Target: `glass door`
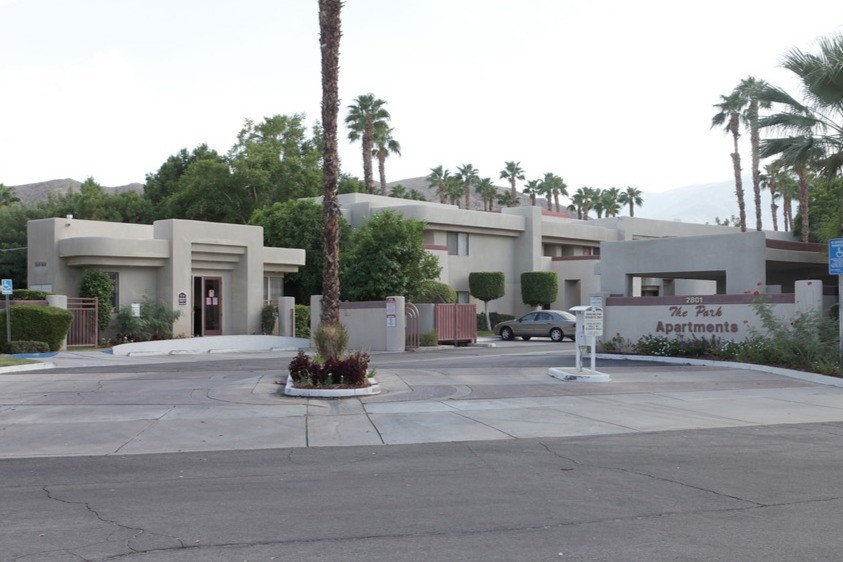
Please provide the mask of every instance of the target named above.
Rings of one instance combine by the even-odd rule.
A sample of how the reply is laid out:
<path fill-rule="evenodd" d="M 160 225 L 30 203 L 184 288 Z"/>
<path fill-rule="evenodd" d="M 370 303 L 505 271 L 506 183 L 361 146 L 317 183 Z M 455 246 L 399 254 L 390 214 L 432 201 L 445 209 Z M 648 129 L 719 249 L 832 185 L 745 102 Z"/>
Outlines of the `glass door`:
<path fill-rule="evenodd" d="M 222 279 L 219 277 L 202 277 L 202 336 L 222 335 Z"/>

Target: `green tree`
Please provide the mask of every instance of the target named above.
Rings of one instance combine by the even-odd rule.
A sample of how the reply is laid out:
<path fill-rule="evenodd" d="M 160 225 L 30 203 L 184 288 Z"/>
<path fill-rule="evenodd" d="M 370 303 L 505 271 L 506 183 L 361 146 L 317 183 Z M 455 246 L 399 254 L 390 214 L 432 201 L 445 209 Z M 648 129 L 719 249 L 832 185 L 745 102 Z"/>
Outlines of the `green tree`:
<path fill-rule="evenodd" d="M 287 273 L 284 277 L 284 294 L 295 298 L 298 304 L 309 304 L 311 295 L 323 294 L 323 283 L 322 274 L 324 266 L 323 259 L 324 254 L 323 215 L 320 205 L 307 198 L 280 203 L 276 203 L 272 206 L 256 210 L 250 219 L 250 224 L 262 226 L 264 233 L 264 244 L 272 247 L 295 248 L 304 249 L 306 255 L 305 264 L 295 273 Z M 340 250 L 347 244 L 348 227 L 345 221 L 340 216 Z"/>
<path fill-rule="evenodd" d="M 0 184 L 0 207 L 4 207 L 12 205 L 16 203 L 20 203 L 20 199 L 17 194 L 12 188 L 8 187 L 1 183 Z"/>
<path fill-rule="evenodd" d="M 430 173 L 426 178 L 428 184 L 431 188 L 436 189 L 439 196 L 439 202 L 443 205 L 446 201 L 446 183 L 451 173 L 441 165 L 430 169 Z"/>
<path fill-rule="evenodd" d="M 320 46 L 321 56 L 323 145 L 324 154 L 323 165 L 323 221 L 324 255 L 322 312 L 319 324 L 323 328 L 340 326 L 339 306 L 340 302 L 339 259 L 340 235 L 340 208 L 338 203 L 339 165 L 337 134 L 337 123 L 339 107 L 338 87 L 339 65 L 339 50 L 341 34 L 341 16 L 342 0 L 319 0 Z M 364 146 L 364 162 L 367 154 Z M 368 155 L 372 154 L 370 144 Z"/>
<path fill-rule="evenodd" d="M 0 269 L 3 273 L 3 277 L 12 279 L 15 287 L 27 287 L 27 221 L 44 218 L 48 216 L 41 207 L 16 205 L 0 207 Z"/>
<path fill-rule="evenodd" d="M 766 82 L 750 76 L 742 80 L 736 88 L 744 100 L 745 106 L 742 116 L 744 122 L 750 131 L 752 172 L 752 178 L 756 219 L 756 230 L 762 231 L 760 157 L 759 108 L 765 109 L 770 108 L 771 103 L 763 98 L 763 91 L 767 86 Z"/>
<path fill-rule="evenodd" d="M 628 185 L 627 188 L 618 194 L 618 202 L 622 205 L 629 205 L 629 216 L 634 218 L 634 207 L 643 205 L 642 191 L 637 188 Z"/>
<path fill-rule="evenodd" d="M 544 306 L 548 305 L 556 300 L 558 295 L 558 277 L 556 272 L 535 271 L 521 273 L 521 288 L 522 300 L 525 304 L 535 307 Z"/>
<path fill-rule="evenodd" d="M 517 196 L 512 195 L 511 191 L 507 191 L 496 194 L 496 200 L 499 206 L 504 207 L 515 207 L 520 205 L 520 201 Z"/>
<path fill-rule="evenodd" d="M 735 181 L 735 192 L 738 203 L 740 225 L 742 233 L 746 231 L 746 217 L 744 191 L 742 182 L 740 153 L 738 147 L 738 140 L 740 136 L 740 126 L 741 114 L 744 104 L 744 98 L 737 89 L 727 96 L 720 95 L 721 102 L 713 105 L 718 111 L 712 118 L 711 128 L 723 126 L 726 133 L 732 135 L 733 149 L 731 156 Z"/>
<path fill-rule="evenodd" d="M 551 210 L 551 198 L 553 201 L 557 212 L 560 212 L 561 209 L 559 201 L 559 196 L 568 196 L 567 185 L 561 177 L 555 174 L 549 172 L 546 173 L 541 181 L 540 186 L 541 192 L 547 197 L 548 205 L 548 210 Z"/>
<path fill-rule="evenodd" d="M 522 192 L 530 196 L 531 206 L 536 206 L 536 201 L 537 195 L 542 194 L 541 187 L 541 180 L 528 180 Z"/>
<path fill-rule="evenodd" d="M 378 166 L 381 189 L 381 194 L 386 196 L 386 186 L 385 161 L 390 154 L 396 154 L 401 157 L 401 147 L 399 142 L 393 138 L 393 128 L 379 127 L 374 130 L 373 140 L 374 144 L 373 155 L 378 161 Z"/>
<path fill-rule="evenodd" d="M 156 172 L 147 174 L 143 193 L 144 197 L 157 207 L 161 203 L 179 190 L 178 181 L 190 165 L 197 160 L 208 158 L 214 160 L 218 159 L 219 155 L 205 144 L 201 144 L 189 152 L 184 147 L 176 154 L 169 157 L 159 168 Z M 169 217 L 158 215 L 157 218 L 167 218 Z"/>
<path fill-rule="evenodd" d="M 80 282 L 79 295 L 82 297 L 98 299 L 98 330 L 101 332 L 107 328 L 111 320 L 112 306 L 112 301 L 114 293 L 114 289 L 112 279 L 107 273 L 97 270 L 90 270 L 85 272 Z"/>
<path fill-rule="evenodd" d="M 384 134 L 388 127 L 388 122 L 391 117 L 389 113 L 384 107 L 386 101 L 376 98 L 371 92 L 357 97 L 352 105 L 348 106 L 348 112 L 345 122 L 349 129 L 348 139 L 352 141 L 361 140 L 363 157 L 364 181 L 368 194 L 374 194 L 374 187 L 372 165 L 373 146 L 375 134 Z"/>
<path fill-rule="evenodd" d="M 201 159 L 193 162 L 179 179 L 179 189 L 162 203 L 171 217 L 193 220 L 243 224 L 247 223 L 255 207 L 254 203 L 240 182 L 241 176 L 235 176 L 224 158 L 214 159 Z"/>
<path fill-rule="evenodd" d="M 391 295 L 403 295 L 413 300 L 417 291 L 429 280 L 436 280 L 441 269 L 437 258 L 423 249 L 423 232 L 426 226 L 425 222 L 412 219 L 405 219 L 395 211 L 387 210 L 372 216 L 351 234 L 349 247 L 342 276 L 343 296 L 350 300 L 382 300 Z"/>
<path fill-rule="evenodd" d="M 488 307 L 488 302 L 505 296 L 505 276 L 503 272 L 469 272 L 469 290 L 471 295 L 475 298 L 484 302 L 484 308 L 487 330 L 491 332 L 492 328 L 490 321 Z"/>
<path fill-rule="evenodd" d="M 494 202 L 498 191 L 489 177 L 482 179 L 476 184 L 475 191 L 482 199 L 484 207 L 484 211 L 493 211 Z"/>
<path fill-rule="evenodd" d="M 607 218 L 615 216 L 620 212 L 620 207 L 619 196 L 620 192 L 619 188 L 600 189 L 597 196 L 600 207 Z M 600 218 L 600 214 L 598 211 L 598 218 Z"/>
<path fill-rule="evenodd" d="M 465 191 L 465 186 L 457 176 L 450 176 L 445 179 L 445 191 L 449 201 L 453 205 L 460 206 L 460 200 L 463 196 Z"/>
<path fill-rule="evenodd" d="M 478 171 L 472 164 L 468 163 L 458 167 L 456 176 L 455 176 L 462 185 L 465 199 L 465 209 L 470 209 L 470 197 L 472 189 L 480 180 Z"/>
<path fill-rule="evenodd" d="M 525 178 L 524 170 L 520 166 L 520 161 L 507 161 L 503 170 L 501 170 L 499 178 L 509 180 L 511 187 L 511 196 L 510 201 L 518 201 L 516 186 L 516 181 L 521 180 L 522 182 Z"/>

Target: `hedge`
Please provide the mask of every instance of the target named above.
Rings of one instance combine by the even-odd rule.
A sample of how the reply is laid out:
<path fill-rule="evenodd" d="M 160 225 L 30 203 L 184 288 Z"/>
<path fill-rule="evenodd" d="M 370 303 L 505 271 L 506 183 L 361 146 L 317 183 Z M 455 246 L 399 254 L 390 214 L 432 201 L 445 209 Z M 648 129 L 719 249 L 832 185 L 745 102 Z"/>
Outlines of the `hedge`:
<path fill-rule="evenodd" d="M 556 272 L 523 272 L 521 275 L 521 285 L 522 301 L 526 304 L 532 306 L 539 306 L 551 303 L 557 300 L 558 292 L 558 278 Z"/>
<path fill-rule="evenodd" d="M 457 302 L 457 295 L 455 289 L 449 285 L 438 281 L 429 281 L 424 283 L 413 300 L 414 303 L 445 303 L 452 304 Z"/>
<path fill-rule="evenodd" d="M 11 310 L 11 335 L 13 341 L 44 341 L 49 347 L 50 351 L 59 351 L 73 319 L 73 315 L 70 311 L 56 307 L 28 305 L 12 305 Z M 6 311 L 2 310 L 0 314 L 0 326 L 5 326 L 6 320 Z"/>

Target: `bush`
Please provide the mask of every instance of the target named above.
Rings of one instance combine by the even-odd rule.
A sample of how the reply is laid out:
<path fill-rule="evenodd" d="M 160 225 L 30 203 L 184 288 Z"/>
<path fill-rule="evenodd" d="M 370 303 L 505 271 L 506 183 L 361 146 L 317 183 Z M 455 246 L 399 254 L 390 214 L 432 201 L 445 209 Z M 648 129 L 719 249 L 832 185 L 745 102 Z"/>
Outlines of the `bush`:
<path fill-rule="evenodd" d="M 325 359 L 330 358 L 342 358 L 345 354 L 348 336 L 343 326 L 339 324 L 319 326 L 314 335 L 314 341 L 319 358 Z"/>
<path fill-rule="evenodd" d="M 484 302 L 484 309 L 488 314 L 488 302 L 503 297 L 505 293 L 505 276 L 503 272 L 471 272 L 469 275 L 469 291 L 472 296 Z M 492 327 L 491 322 L 487 322 L 485 328 L 491 332 Z"/>
<path fill-rule="evenodd" d="M 455 289 L 449 285 L 438 281 L 429 281 L 422 284 L 413 299 L 413 303 L 443 303 L 452 304 L 457 302 L 457 295 Z"/>
<path fill-rule="evenodd" d="M 0 352 L 7 354 L 18 354 L 45 353 L 51 350 L 46 342 L 40 341 L 32 341 L 21 340 L 21 341 L 3 342 L 0 346 Z"/>
<path fill-rule="evenodd" d="M 501 322 L 515 319 L 515 316 L 507 314 L 503 314 L 495 312 L 491 312 L 489 315 L 490 325 L 492 327 Z M 482 312 L 477 314 L 477 330 L 486 330 L 486 314 Z"/>
<path fill-rule="evenodd" d="M 435 329 L 420 335 L 420 341 L 419 339 L 420 346 L 427 347 L 432 347 L 438 345 L 438 334 Z"/>
<path fill-rule="evenodd" d="M 526 304 L 532 306 L 541 306 L 556 301 L 558 294 L 558 277 L 556 272 L 544 272 L 535 271 L 521 273 L 521 287 L 522 301 Z"/>
<path fill-rule="evenodd" d="M 27 289 L 15 289 L 12 294 L 10 298 L 14 300 L 37 300 L 35 301 L 45 300 L 48 293 L 44 291 L 31 290 Z"/>
<path fill-rule="evenodd" d="M 171 339 L 173 335 L 173 324 L 181 316 L 181 312 L 172 310 L 164 301 L 154 301 L 145 297 L 141 303 L 139 317 L 134 315 L 131 306 L 123 306 L 118 313 L 116 320 L 118 327 L 118 333 L 116 338 L 119 343 L 167 339 Z"/>
<path fill-rule="evenodd" d="M 275 327 L 279 314 L 277 305 L 273 304 L 267 304 L 262 308 L 261 315 L 261 334 L 266 335 L 274 335 Z"/>
<path fill-rule="evenodd" d="M 310 307 L 305 305 L 297 305 L 295 307 L 295 336 L 301 338 L 310 338 L 310 326 L 311 314 Z"/>
<path fill-rule="evenodd" d="M 337 385 L 362 387 L 368 385 L 367 375 L 370 359 L 369 355 L 363 352 L 355 352 L 343 359 L 335 357 L 328 357 L 322 364 L 306 355 L 303 350 L 299 352 L 289 365 L 289 371 L 291 379 L 300 386 L 326 386 Z"/>
<path fill-rule="evenodd" d="M 59 351 L 73 319 L 72 313 L 64 309 L 48 306 L 24 305 L 15 305 L 11 307 L 11 333 L 13 341 L 44 341 L 48 346 L 50 351 Z M 6 325 L 5 310 L 0 312 L 0 325 Z"/>
<path fill-rule="evenodd" d="M 100 332 L 104 331 L 108 326 L 111 320 L 111 315 L 112 309 L 111 305 L 114 289 L 112 281 L 109 275 L 103 271 L 95 270 L 90 270 L 85 273 L 81 281 L 80 286 L 79 293 L 81 297 L 94 298 L 98 298 L 98 328 Z"/>

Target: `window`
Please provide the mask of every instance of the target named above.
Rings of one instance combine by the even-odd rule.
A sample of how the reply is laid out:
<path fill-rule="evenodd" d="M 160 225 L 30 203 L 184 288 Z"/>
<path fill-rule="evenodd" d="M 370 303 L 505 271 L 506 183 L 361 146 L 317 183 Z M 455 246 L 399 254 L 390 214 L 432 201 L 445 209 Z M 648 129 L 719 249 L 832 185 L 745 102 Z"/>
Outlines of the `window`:
<path fill-rule="evenodd" d="M 283 277 L 264 277 L 264 288 L 263 293 L 264 303 L 274 301 L 279 297 L 283 296 Z"/>
<path fill-rule="evenodd" d="M 469 256 L 469 234 L 461 232 L 447 232 L 447 241 L 448 255 Z"/>
<path fill-rule="evenodd" d="M 470 298 L 470 293 L 467 291 L 457 291 L 457 303 L 462 304 L 469 304 Z"/>
<path fill-rule="evenodd" d="M 114 311 L 119 311 L 119 272 L 106 272 L 111 280 L 113 289 L 112 297 L 111 306 Z"/>

